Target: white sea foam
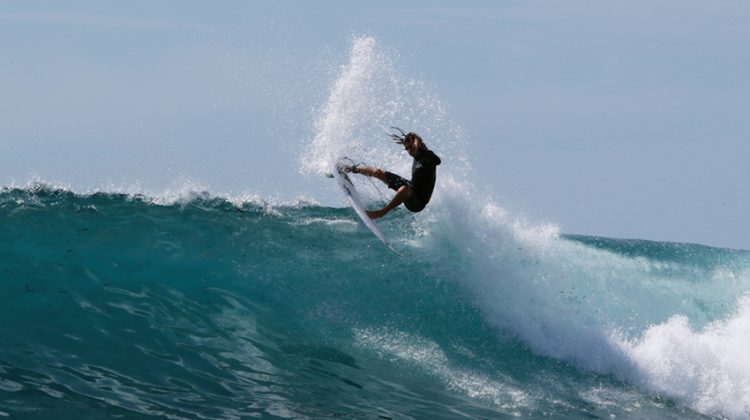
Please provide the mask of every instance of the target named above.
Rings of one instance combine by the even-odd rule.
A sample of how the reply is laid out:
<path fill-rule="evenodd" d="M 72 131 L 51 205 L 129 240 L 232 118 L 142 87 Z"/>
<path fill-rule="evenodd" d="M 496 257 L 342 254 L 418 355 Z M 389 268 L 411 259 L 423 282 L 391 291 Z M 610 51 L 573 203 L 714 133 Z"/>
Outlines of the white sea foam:
<path fill-rule="evenodd" d="M 323 174 L 330 171 L 333 163 L 339 158 L 346 156 L 356 161 L 375 166 L 406 176 L 410 173 L 412 159 L 401 146 L 392 143 L 387 135 L 391 126 L 398 126 L 405 130 L 419 133 L 429 147 L 449 163 L 440 169 L 440 176 L 462 177 L 470 171 L 465 158 L 465 140 L 460 128 L 447 118 L 446 108 L 428 85 L 420 81 L 403 77 L 399 71 L 399 59 L 396 53 L 385 49 L 371 36 L 354 37 L 348 62 L 342 67 L 337 79 L 333 82 L 326 102 L 320 107 L 315 125 L 315 136 L 300 156 L 299 164 L 301 173 Z M 383 199 L 389 196 L 378 190 L 378 185 L 366 182 L 360 177 L 355 177 L 355 181 L 367 196 Z"/>
<path fill-rule="evenodd" d="M 750 297 L 737 298 L 750 289 L 750 274 L 720 268 L 691 268 L 677 262 L 666 262 L 614 254 L 560 238 L 554 225 L 536 226 L 513 216 L 492 202 L 473 202 L 468 189 L 448 184 L 441 203 L 433 209 L 443 233 L 431 236 L 432 240 L 447 242 L 458 248 L 467 272 L 459 281 L 473 293 L 489 324 L 515 334 L 527 343 L 536 353 L 573 362 L 584 369 L 616 376 L 645 389 L 676 400 L 702 413 L 737 418 L 750 418 L 750 365 L 745 354 L 750 346 Z M 735 306 L 739 307 L 735 314 L 716 320 L 715 316 Z"/>
<path fill-rule="evenodd" d="M 632 379 L 657 392 L 684 401 L 699 412 L 736 418 L 750 418 L 750 360 L 747 355 L 750 344 L 750 294 L 739 300 L 737 311 L 726 319 L 713 322 L 701 329 L 691 328 L 688 316 L 676 315 L 664 322 L 648 328 L 639 339 L 628 339 L 614 336 L 613 340 L 637 367 L 630 375 Z"/>
<path fill-rule="evenodd" d="M 486 401 L 498 407 L 516 414 L 520 414 L 519 409 L 533 409 L 538 403 L 537 399 L 517 386 L 513 385 L 513 380 L 506 377 L 499 381 L 488 377 L 483 373 L 453 365 L 449 358 L 437 343 L 425 338 L 387 329 L 356 329 L 355 334 L 355 341 L 358 347 L 379 353 L 383 356 L 397 361 L 406 363 L 430 376 L 436 376 L 450 388 L 466 394 L 470 397 Z"/>
<path fill-rule="evenodd" d="M 358 225 L 357 221 L 350 218 L 335 218 L 313 217 L 307 217 L 291 223 L 291 225 L 302 226 L 307 226 L 311 225 L 320 224 L 329 226 L 334 227 L 344 228 L 350 231 L 355 229 Z"/>

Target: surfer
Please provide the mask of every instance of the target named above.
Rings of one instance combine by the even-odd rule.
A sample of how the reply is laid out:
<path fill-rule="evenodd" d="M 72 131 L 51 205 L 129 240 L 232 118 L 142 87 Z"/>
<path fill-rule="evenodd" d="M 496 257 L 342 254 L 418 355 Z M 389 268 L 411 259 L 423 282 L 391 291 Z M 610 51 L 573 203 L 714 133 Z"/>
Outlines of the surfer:
<path fill-rule="evenodd" d="M 408 210 L 415 212 L 423 210 L 430 200 L 436 181 L 436 166 L 440 164 L 441 160 L 435 153 L 428 149 L 419 135 L 413 132 L 405 133 L 399 128 L 393 127 L 401 134 L 390 134 L 395 143 L 401 144 L 413 159 L 411 181 L 398 175 L 379 168 L 359 165 L 354 165 L 348 168 L 350 172 L 376 178 L 380 180 L 396 193 L 392 200 L 382 209 L 371 211 L 367 211 L 367 215 L 372 219 L 383 217 L 391 210 L 403 203 Z"/>

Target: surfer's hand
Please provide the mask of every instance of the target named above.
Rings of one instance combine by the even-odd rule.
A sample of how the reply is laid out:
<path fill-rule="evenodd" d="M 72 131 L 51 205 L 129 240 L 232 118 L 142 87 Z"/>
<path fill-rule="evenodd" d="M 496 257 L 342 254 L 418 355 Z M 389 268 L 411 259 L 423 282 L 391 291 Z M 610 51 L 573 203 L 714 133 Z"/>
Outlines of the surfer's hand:
<path fill-rule="evenodd" d="M 371 211 L 366 211 L 367 215 L 372 219 L 376 219 L 381 217 L 385 215 L 388 212 L 383 209 L 379 210 Z"/>

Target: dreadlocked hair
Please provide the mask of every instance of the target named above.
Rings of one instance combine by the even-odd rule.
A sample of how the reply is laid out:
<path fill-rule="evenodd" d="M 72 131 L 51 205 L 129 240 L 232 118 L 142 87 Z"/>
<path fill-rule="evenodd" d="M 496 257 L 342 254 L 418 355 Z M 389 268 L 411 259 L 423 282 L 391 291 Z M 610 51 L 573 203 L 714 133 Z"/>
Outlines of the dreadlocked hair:
<path fill-rule="evenodd" d="M 413 132 L 406 133 L 401 129 L 397 127 L 392 127 L 390 128 L 396 130 L 400 133 L 394 133 L 388 134 L 395 143 L 403 145 L 408 142 L 411 142 L 415 140 L 419 140 L 423 146 L 424 144 L 422 138 L 417 134 Z"/>

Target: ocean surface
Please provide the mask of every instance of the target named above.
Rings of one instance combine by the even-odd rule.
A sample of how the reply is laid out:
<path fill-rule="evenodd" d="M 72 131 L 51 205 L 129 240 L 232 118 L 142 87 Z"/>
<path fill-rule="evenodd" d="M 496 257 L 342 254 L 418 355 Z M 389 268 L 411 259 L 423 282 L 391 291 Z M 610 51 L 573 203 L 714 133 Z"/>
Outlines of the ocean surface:
<path fill-rule="evenodd" d="M 399 208 L 378 223 L 403 257 L 392 254 L 357 220 L 353 210 L 308 204 L 274 205 L 258 200 L 233 200 L 198 191 L 170 199 L 110 192 L 78 193 L 43 185 L 0 189 L 0 418 L 134 418 L 156 416 L 171 418 L 406 418 L 433 419 L 529 417 L 610 418 L 750 418 L 750 273 L 750 252 L 685 244 L 564 235 L 550 228 L 524 225 L 489 203 L 471 210 L 446 198 L 418 218 Z"/>

